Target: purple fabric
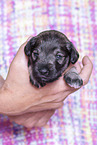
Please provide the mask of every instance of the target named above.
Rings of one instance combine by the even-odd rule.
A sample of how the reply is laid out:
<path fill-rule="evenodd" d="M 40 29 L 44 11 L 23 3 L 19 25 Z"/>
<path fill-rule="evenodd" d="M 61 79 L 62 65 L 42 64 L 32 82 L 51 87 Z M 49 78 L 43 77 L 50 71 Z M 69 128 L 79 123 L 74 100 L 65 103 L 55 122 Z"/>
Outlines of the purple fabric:
<path fill-rule="evenodd" d="M 84 55 L 88 55 L 92 61 L 94 66 L 93 72 L 88 84 L 75 93 L 69 96 L 64 102 L 64 106 L 60 109 L 57 110 L 50 120 L 47 125 L 41 128 L 33 128 L 30 130 L 16 124 L 12 124 L 7 116 L 0 115 L 0 145 L 96 145 L 97 143 L 97 82 L 97 0 L 83 0 L 85 1 L 79 0 L 1 0 L 0 3 L 0 73 L 5 79 L 7 74 L 9 66 L 11 62 L 18 50 L 20 45 L 31 35 L 36 35 L 44 30 L 55 29 L 60 31 L 67 35 L 67 36 L 74 44 L 78 50 L 80 54 L 80 61 Z"/>

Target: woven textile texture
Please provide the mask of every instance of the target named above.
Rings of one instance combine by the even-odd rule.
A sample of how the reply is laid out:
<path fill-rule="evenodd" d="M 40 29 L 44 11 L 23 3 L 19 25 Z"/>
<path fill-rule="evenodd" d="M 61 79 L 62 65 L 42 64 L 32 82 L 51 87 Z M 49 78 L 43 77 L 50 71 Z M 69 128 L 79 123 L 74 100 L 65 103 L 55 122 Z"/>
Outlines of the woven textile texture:
<path fill-rule="evenodd" d="M 42 31 L 52 29 L 58 30 L 62 32 L 73 42 L 80 54 L 79 62 L 84 55 L 88 55 L 93 63 L 94 68 L 90 79 L 88 84 L 75 93 L 69 96 L 64 102 L 64 106 L 60 109 L 57 110 L 48 123 L 45 127 L 39 128 L 33 128 L 30 130 L 18 125 L 14 123 L 11 123 L 7 116 L 0 115 L 0 145 L 97 145 L 97 0 L 0 0 L 0 74 L 5 78 L 6 78 L 9 66 L 11 62 L 18 50 L 20 45 L 31 35 L 36 35 Z"/>

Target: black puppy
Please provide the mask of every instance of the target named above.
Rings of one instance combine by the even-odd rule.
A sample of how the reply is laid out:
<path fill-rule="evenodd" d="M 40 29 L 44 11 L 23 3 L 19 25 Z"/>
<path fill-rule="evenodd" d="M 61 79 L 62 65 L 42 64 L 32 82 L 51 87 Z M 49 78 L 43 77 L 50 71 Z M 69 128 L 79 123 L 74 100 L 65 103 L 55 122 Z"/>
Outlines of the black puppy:
<path fill-rule="evenodd" d="M 48 83 L 52 82 L 58 79 L 66 69 L 69 65 L 71 63 L 73 64 L 78 60 L 79 56 L 78 52 L 77 51 L 73 45 L 63 33 L 53 30 L 49 30 L 51 31 L 45 31 L 34 37 L 28 42 L 24 49 L 25 53 L 28 57 L 28 65 L 30 78 L 30 82 L 37 87 L 44 86 Z M 75 68 L 73 66 L 64 76 L 64 78 L 67 83 L 68 84 L 72 87 L 79 88 L 83 83 L 82 79 L 80 77 L 77 72 Z"/>

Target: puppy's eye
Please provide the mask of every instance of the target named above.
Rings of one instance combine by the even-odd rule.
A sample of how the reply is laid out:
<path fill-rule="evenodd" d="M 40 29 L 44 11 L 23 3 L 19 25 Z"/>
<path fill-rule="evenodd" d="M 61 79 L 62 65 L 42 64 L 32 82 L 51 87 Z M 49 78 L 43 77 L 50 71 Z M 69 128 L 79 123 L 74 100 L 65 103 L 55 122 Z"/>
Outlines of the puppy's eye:
<path fill-rule="evenodd" d="M 38 53 L 37 52 L 32 53 L 35 54 L 33 55 L 37 57 L 38 55 Z"/>
<path fill-rule="evenodd" d="M 39 55 L 37 50 L 34 50 L 32 53 L 32 57 L 34 61 L 37 59 L 38 55 Z"/>
<path fill-rule="evenodd" d="M 64 56 L 61 54 L 57 54 L 56 57 L 57 60 L 62 59 Z"/>
<path fill-rule="evenodd" d="M 56 58 L 56 62 L 60 65 L 62 65 L 65 60 L 65 55 L 62 53 L 57 53 Z"/>

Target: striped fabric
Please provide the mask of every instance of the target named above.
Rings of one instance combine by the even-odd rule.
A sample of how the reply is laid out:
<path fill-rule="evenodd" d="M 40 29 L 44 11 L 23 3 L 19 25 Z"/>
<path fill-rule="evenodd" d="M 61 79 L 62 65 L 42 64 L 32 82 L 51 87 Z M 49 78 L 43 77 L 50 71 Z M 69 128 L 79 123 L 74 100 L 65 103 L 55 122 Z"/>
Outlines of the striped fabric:
<path fill-rule="evenodd" d="M 68 38 L 72 41 L 78 50 L 80 54 L 80 61 L 84 55 L 88 55 L 92 61 L 94 66 L 93 72 L 88 84 L 75 93 L 69 96 L 64 102 L 64 106 L 60 109 L 57 110 L 48 123 L 45 127 L 39 128 L 33 128 L 30 130 L 16 124 L 12 124 L 6 116 L 0 115 L 0 145 L 97 145 L 97 0 L 0 0 L 0 73 L 5 79 L 7 74 L 9 66 L 17 51 L 22 43 L 31 35 L 36 35 L 42 31 L 52 29 L 58 30 L 66 34 Z"/>

